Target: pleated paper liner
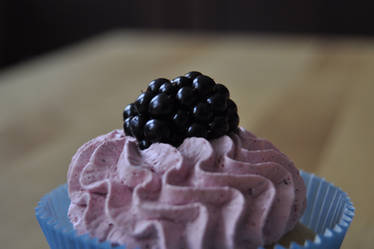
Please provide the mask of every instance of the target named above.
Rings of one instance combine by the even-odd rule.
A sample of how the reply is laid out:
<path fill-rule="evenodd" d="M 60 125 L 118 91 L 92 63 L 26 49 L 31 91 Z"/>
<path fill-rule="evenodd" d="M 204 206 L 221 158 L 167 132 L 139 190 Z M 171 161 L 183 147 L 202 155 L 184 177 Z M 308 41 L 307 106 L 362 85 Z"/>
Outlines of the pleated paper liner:
<path fill-rule="evenodd" d="M 353 218 L 354 214 L 354 208 L 347 194 L 337 187 L 321 178 L 311 174 L 301 171 L 301 175 L 303 178 L 307 187 L 307 207 L 305 212 L 300 221 L 304 225 L 316 233 L 314 240 L 306 240 L 302 245 L 292 241 L 288 248 L 295 249 L 339 249 L 342 242 Z M 99 242 L 98 239 L 90 237 L 89 235 L 78 235 L 75 231 L 67 216 L 67 213 L 70 202 L 67 191 L 67 185 L 66 184 L 57 188 L 43 197 L 38 204 L 35 210 L 37 219 L 51 249 L 125 249 L 125 246 L 117 246 L 113 245 L 109 242 Z M 274 249 L 286 249 L 280 245 L 275 245 Z"/>

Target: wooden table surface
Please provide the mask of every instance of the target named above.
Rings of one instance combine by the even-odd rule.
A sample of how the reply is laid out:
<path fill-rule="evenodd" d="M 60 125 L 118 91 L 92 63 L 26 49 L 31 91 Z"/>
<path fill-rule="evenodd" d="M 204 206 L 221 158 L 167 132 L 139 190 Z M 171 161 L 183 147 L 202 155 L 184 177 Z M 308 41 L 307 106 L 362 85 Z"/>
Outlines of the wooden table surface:
<path fill-rule="evenodd" d="M 91 138 L 122 126 L 121 115 L 123 107 L 137 96 L 150 80 L 161 76 L 171 78 L 193 70 L 199 70 L 226 84 L 238 106 L 241 119 L 240 124 L 258 135 L 269 139 L 294 160 L 299 168 L 315 173 L 334 183 L 350 194 L 356 208 L 356 216 L 344 242 L 342 249 L 371 248 L 374 235 L 373 153 L 374 149 L 374 41 L 360 39 L 320 39 L 312 37 L 282 37 L 247 35 L 190 35 L 126 32 L 114 32 L 9 69 L 0 73 L 0 216 L 0 239 L 2 248 L 13 249 L 29 248 L 44 249 L 49 248 L 34 217 L 34 208 L 41 196 L 55 187 L 65 182 L 67 169 L 71 157 L 79 146 Z"/>

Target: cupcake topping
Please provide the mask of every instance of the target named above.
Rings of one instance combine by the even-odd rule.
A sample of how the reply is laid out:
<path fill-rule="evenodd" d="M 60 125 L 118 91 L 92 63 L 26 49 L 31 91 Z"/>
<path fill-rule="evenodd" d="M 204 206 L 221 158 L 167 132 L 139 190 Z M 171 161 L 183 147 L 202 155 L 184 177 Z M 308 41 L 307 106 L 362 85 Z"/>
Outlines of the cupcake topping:
<path fill-rule="evenodd" d="M 71 202 L 68 214 L 72 223 L 79 234 L 87 233 L 100 240 L 107 240 L 130 249 L 256 249 L 260 246 L 272 244 L 293 228 L 305 209 L 306 193 L 304 182 L 294 164 L 269 141 L 259 138 L 239 126 L 238 131 L 211 141 L 197 137 L 189 137 L 177 148 L 165 143 L 157 143 L 145 150 L 138 150 L 139 145 L 147 147 L 147 139 L 139 143 L 133 136 L 123 136 L 122 130 L 116 130 L 92 140 L 81 147 L 73 158 L 68 173 L 69 194 Z M 144 129 L 148 136 L 154 139 L 170 135 L 161 120 L 149 120 Z M 190 133 L 205 133 L 198 124 L 192 126 Z"/>
<path fill-rule="evenodd" d="M 229 90 L 223 84 L 216 84 L 213 79 L 196 71 L 193 71 L 171 80 L 163 78 L 159 78 L 150 82 L 146 91 L 141 93 L 136 101 L 126 106 L 123 112 L 123 126 L 125 134 L 136 138 L 138 145 L 141 149 L 146 149 L 153 143 L 166 143 L 178 147 L 186 137 L 202 137 L 211 140 L 238 130 L 239 118 L 236 105 L 230 98 Z"/>

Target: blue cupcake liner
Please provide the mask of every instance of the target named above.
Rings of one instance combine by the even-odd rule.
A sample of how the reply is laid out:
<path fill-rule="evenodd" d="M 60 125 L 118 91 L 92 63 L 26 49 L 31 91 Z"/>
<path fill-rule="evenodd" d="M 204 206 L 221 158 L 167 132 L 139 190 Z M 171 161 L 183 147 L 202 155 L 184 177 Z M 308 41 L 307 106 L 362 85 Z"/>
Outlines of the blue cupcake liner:
<path fill-rule="evenodd" d="M 292 241 L 289 249 L 339 249 L 354 215 L 354 208 L 347 194 L 339 188 L 319 177 L 302 171 L 300 171 L 307 187 L 307 208 L 300 222 L 315 232 L 316 235 L 313 241 L 306 240 L 303 246 Z M 117 246 L 107 241 L 101 243 L 98 239 L 90 237 L 88 234 L 82 235 L 77 234 L 69 220 L 67 213 L 70 202 L 67 190 L 67 186 L 65 183 L 43 197 L 42 198 L 35 209 L 36 217 L 51 249 L 125 249 L 125 246 Z M 287 249 L 280 245 L 276 245 L 274 249 Z"/>

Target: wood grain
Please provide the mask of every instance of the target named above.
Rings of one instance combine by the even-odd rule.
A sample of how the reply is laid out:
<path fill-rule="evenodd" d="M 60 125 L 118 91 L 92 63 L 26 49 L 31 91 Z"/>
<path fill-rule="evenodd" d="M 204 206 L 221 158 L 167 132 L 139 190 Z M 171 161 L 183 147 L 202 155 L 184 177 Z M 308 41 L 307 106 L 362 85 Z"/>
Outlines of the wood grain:
<path fill-rule="evenodd" d="M 91 138 L 121 126 L 121 113 L 124 106 L 135 98 L 151 79 L 161 76 L 171 78 L 191 70 L 198 70 L 213 76 L 217 81 L 225 83 L 230 89 L 232 97 L 238 104 L 241 118 L 241 125 L 261 136 L 268 138 L 295 161 L 297 166 L 326 178 L 350 194 L 357 209 L 357 214 L 342 248 L 371 248 L 371 239 L 374 235 L 374 216 L 370 210 L 373 205 L 371 156 L 374 148 L 374 119 L 372 114 L 374 85 L 374 71 L 374 42 L 369 40 L 330 40 L 307 37 L 300 38 L 288 37 L 195 35 L 125 32 L 115 32 L 24 64 L 3 72 L 0 76 L 0 195 L 2 202 L 0 209 L 0 240 L 3 247 L 8 249 L 29 248 L 42 249 L 48 247 L 35 219 L 33 209 L 42 195 L 65 181 L 67 168 L 71 157 L 79 146 Z"/>

